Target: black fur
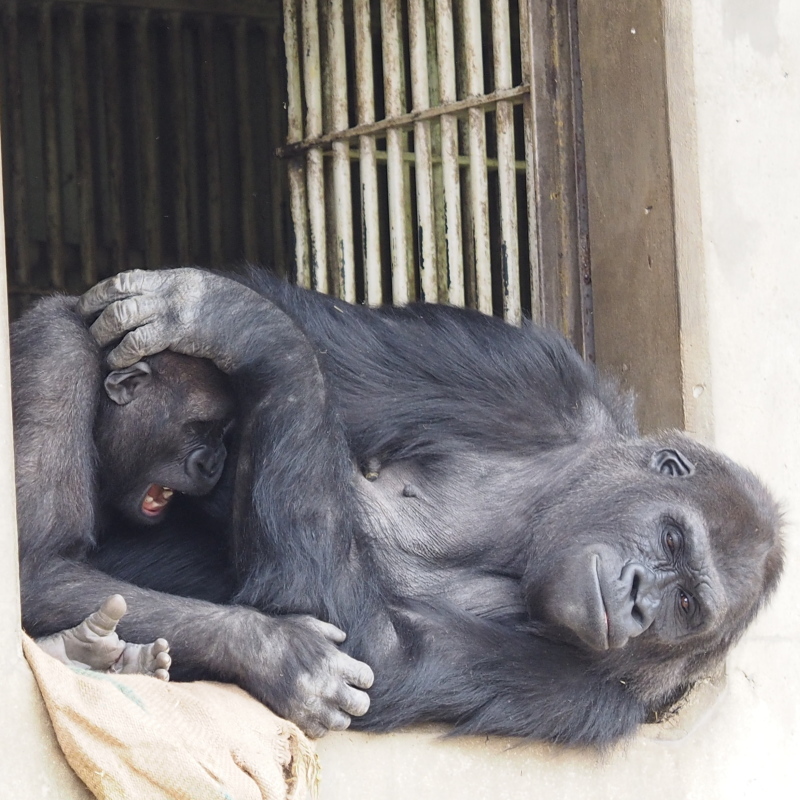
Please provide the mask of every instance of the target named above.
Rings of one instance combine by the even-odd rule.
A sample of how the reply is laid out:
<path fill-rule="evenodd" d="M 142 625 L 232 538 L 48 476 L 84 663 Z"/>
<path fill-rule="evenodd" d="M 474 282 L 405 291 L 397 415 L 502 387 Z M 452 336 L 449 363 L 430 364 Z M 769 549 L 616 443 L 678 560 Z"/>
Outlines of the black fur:
<path fill-rule="evenodd" d="M 313 734 L 347 724 L 348 714 L 363 713 L 368 698 L 348 685 L 368 686 L 372 674 L 336 648 L 339 633 L 313 619 L 302 617 L 269 618 L 248 607 L 218 605 L 230 599 L 235 586 L 232 570 L 225 565 L 224 520 L 229 514 L 225 491 L 201 500 L 218 479 L 225 454 L 222 437 L 233 410 L 223 375 L 209 362 L 172 353 L 158 354 L 136 369 L 108 372 L 103 354 L 75 309 L 76 298 L 54 297 L 42 301 L 12 326 L 12 377 L 23 625 L 32 636 L 43 636 L 78 625 L 111 594 L 123 594 L 129 610 L 118 629 L 127 642 L 142 643 L 168 637 L 174 662 L 172 678 L 214 678 L 238 683 Z M 174 507 L 160 514 L 147 499 L 153 484 L 176 489 Z M 168 541 L 153 526 L 171 511 Z M 116 545 L 105 550 L 97 544 L 110 540 Z"/>
<path fill-rule="evenodd" d="M 782 565 L 779 515 L 770 496 L 748 472 L 675 431 L 656 437 L 638 436 L 630 400 L 598 377 L 560 336 L 527 323 L 518 329 L 471 311 L 428 305 L 370 310 L 288 286 L 265 272 L 236 278 L 264 296 L 263 323 L 231 313 L 243 296 L 218 286 L 200 299 L 203 324 L 174 338 L 211 351 L 230 372 L 243 407 L 229 530 L 238 601 L 269 612 L 304 612 L 330 621 L 347 631 L 346 651 L 371 664 L 376 672 L 371 711 L 355 725 L 377 731 L 428 720 L 453 722 L 459 732 L 517 735 L 566 743 L 603 745 L 617 740 L 719 662 L 777 583 Z M 285 332 L 279 308 L 301 329 L 306 341 Z"/>

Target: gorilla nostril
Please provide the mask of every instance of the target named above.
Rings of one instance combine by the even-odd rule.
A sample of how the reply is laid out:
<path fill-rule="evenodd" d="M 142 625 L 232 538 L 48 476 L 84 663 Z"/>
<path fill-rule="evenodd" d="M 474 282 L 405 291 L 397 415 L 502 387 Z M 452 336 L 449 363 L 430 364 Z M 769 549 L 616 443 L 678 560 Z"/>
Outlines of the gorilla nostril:
<path fill-rule="evenodd" d="M 631 600 L 635 602 L 637 598 L 638 594 L 640 581 L 640 577 L 638 573 L 634 573 L 631 585 L 630 595 L 629 596 Z"/>

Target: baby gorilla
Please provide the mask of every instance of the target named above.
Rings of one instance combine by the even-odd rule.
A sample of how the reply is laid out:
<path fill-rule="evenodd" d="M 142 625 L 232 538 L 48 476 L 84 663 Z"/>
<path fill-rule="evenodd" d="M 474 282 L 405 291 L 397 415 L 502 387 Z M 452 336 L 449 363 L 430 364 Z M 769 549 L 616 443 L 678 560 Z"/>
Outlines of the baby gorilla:
<path fill-rule="evenodd" d="M 213 489 L 222 472 L 226 456 L 224 436 L 231 421 L 231 406 L 220 373 L 207 362 L 167 352 L 124 369 L 111 371 L 103 381 L 105 396 L 100 395 L 95 426 L 95 443 L 100 464 L 96 480 L 106 524 L 118 529 L 122 525 L 134 531 L 140 526 L 152 526 L 162 520 L 176 491 L 188 495 L 205 495 Z M 171 664 L 168 641 L 162 638 L 144 645 L 123 641 L 115 631 L 128 606 L 120 593 L 107 597 L 99 608 L 76 626 L 36 640 L 46 652 L 67 664 L 102 672 L 148 674 L 167 681 Z"/>
<path fill-rule="evenodd" d="M 150 644 L 134 644 L 123 641 L 116 632 L 117 625 L 128 609 L 122 595 L 112 595 L 105 600 L 100 608 L 75 627 L 37 640 L 37 644 L 50 655 L 68 665 L 107 673 L 140 674 L 150 675 L 164 681 L 168 681 L 171 661 L 168 642 L 161 638 Z"/>

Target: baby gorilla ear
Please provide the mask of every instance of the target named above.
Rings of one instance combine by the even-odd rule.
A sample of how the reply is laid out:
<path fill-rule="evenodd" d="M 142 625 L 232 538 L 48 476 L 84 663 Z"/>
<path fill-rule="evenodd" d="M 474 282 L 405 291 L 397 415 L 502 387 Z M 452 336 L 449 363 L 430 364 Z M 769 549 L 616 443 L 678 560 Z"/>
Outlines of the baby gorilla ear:
<path fill-rule="evenodd" d="M 685 457 L 680 451 L 669 448 L 665 448 L 654 452 L 650 460 L 650 467 L 657 472 L 663 475 L 674 477 L 687 477 L 692 475 L 695 470 L 694 464 Z"/>
<path fill-rule="evenodd" d="M 113 402 L 119 405 L 126 405 L 134 399 L 138 391 L 149 384 L 152 379 L 151 367 L 143 360 L 126 368 L 110 372 L 104 382 L 105 389 L 108 396 Z"/>

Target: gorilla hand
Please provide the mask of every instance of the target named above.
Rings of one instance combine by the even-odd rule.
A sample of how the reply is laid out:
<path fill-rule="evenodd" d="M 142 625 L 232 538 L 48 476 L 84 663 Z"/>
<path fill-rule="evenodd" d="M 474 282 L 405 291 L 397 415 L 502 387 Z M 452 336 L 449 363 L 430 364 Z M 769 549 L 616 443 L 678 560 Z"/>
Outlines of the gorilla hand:
<path fill-rule="evenodd" d="M 194 267 L 159 271 L 132 270 L 105 280 L 85 293 L 78 302 L 78 311 L 87 321 L 96 317 L 90 330 L 101 347 L 122 339 L 109 355 L 108 362 L 113 370 L 127 367 L 144 358 L 167 349 L 187 355 L 211 359 L 222 371 L 233 374 L 262 356 L 266 347 L 287 344 L 292 348 L 303 347 L 303 335 L 280 310 L 256 292 L 235 280 Z"/>
<path fill-rule="evenodd" d="M 282 717 L 291 720 L 312 737 L 321 737 L 330 730 L 343 730 L 350 726 L 350 716 L 361 716 L 367 712 L 370 702 L 366 690 L 372 685 L 374 678 L 371 668 L 343 653 L 336 645 L 345 640 L 345 633 L 334 626 L 309 616 L 268 617 L 258 614 L 259 621 L 251 619 L 248 623 L 249 632 L 257 634 L 253 651 L 239 654 L 243 669 L 236 682 Z"/>

